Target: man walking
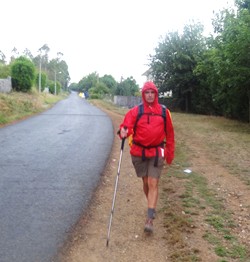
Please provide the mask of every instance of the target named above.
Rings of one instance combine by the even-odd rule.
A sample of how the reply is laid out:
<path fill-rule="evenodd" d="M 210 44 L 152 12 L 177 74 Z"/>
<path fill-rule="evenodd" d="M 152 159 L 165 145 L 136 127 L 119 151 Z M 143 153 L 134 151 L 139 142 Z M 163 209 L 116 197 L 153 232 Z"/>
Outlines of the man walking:
<path fill-rule="evenodd" d="M 164 164 L 164 159 L 170 165 L 174 157 L 174 149 L 175 145 L 174 136 L 174 131 L 170 111 L 165 107 L 158 103 L 158 90 L 153 82 L 146 82 L 143 87 L 142 92 L 142 105 L 130 109 L 125 116 L 123 122 L 120 126 L 120 137 L 124 138 L 132 136 L 132 140 L 130 152 L 133 164 L 138 177 L 142 178 L 143 184 L 143 190 L 147 199 L 148 208 L 147 213 L 147 217 L 144 229 L 145 232 L 152 233 L 153 231 L 153 220 L 155 217 L 155 211 L 158 199 L 158 188 L 159 180 Z"/>

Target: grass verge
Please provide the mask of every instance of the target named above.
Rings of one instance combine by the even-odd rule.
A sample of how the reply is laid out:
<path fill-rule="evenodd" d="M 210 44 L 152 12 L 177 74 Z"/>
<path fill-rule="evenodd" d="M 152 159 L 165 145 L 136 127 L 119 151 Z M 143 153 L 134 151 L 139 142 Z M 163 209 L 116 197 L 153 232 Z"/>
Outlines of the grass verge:
<path fill-rule="evenodd" d="M 242 245 L 236 235 L 233 234 L 233 230 L 236 226 L 230 213 L 223 205 L 223 201 L 218 196 L 215 190 L 209 187 L 206 177 L 202 174 L 194 173 L 188 174 L 182 171 L 192 166 L 191 160 L 194 155 L 190 152 L 184 139 L 176 140 L 176 151 L 174 164 L 168 168 L 166 174 L 162 176 L 161 183 L 161 192 L 160 196 L 161 208 L 160 212 L 164 213 L 164 227 L 166 231 L 165 238 L 168 244 L 171 248 L 170 260 L 174 262 L 185 261 L 204 261 L 201 250 L 198 247 L 192 248 L 189 242 L 194 240 L 194 231 L 204 225 L 202 237 L 207 249 L 211 252 L 218 262 L 237 261 L 241 262 L 250 261 L 250 255 L 246 246 Z M 247 184 L 248 178 L 243 170 L 249 170 L 247 165 L 246 156 L 238 151 L 238 147 L 242 149 L 245 153 L 250 151 L 248 145 L 250 140 L 249 131 L 249 125 L 221 118 L 174 113 L 172 114 L 174 121 L 176 118 L 175 132 L 180 135 L 187 131 L 191 137 L 195 142 L 199 138 L 206 142 L 204 145 L 206 149 L 210 153 L 209 157 L 226 167 L 230 172 L 238 177 Z M 120 114 L 126 113 L 127 109 L 122 109 L 103 101 L 93 101 L 94 104 Z M 217 155 L 222 156 L 217 160 Z M 234 153 L 234 161 L 231 160 Z M 233 150 L 239 154 L 237 156 Z M 239 159 L 243 160 L 239 163 Z"/>
<path fill-rule="evenodd" d="M 202 238 L 207 241 L 209 250 L 215 254 L 218 258 L 217 262 L 237 261 L 241 262 L 250 261 L 250 255 L 246 246 L 242 245 L 235 235 L 233 234 L 233 230 L 236 226 L 229 211 L 227 211 L 223 205 L 222 199 L 219 198 L 214 189 L 210 188 L 204 175 L 192 172 L 188 174 L 183 171 L 191 166 L 191 161 L 192 155 L 186 145 L 184 140 L 176 141 L 176 151 L 174 164 L 167 170 L 167 174 L 162 177 L 162 185 L 161 189 L 163 198 L 161 201 L 163 205 L 161 210 L 164 214 L 164 225 L 166 229 L 166 240 L 172 247 L 172 252 L 170 255 L 171 261 L 202 261 L 205 259 L 201 257 L 199 248 L 190 248 L 189 242 L 194 237 L 193 233 L 201 224 L 207 225 Z M 198 136 L 204 136 L 209 134 L 206 128 L 202 131 L 202 120 L 203 116 L 196 116 L 193 118 L 188 115 L 182 115 L 181 119 L 187 118 L 189 125 L 193 128 L 191 131 L 193 135 L 197 129 Z M 233 128 L 235 136 L 240 136 L 242 129 L 231 124 L 231 128 Z M 215 125 L 220 129 L 218 121 L 215 117 L 215 123 L 210 118 L 210 125 Z M 179 129 L 177 124 L 175 132 L 181 135 L 184 130 Z M 222 119 L 222 125 L 221 129 L 224 129 L 224 122 Z M 244 130 L 249 127 L 243 126 Z M 219 149 L 223 152 L 223 147 Z M 237 142 L 241 143 L 240 138 Z M 211 151 L 215 150 L 212 146 Z M 209 142 L 211 148 L 211 139 Z M 200 124 L 200 128 L 196 127 Z M 227 139 L 225 134 L 224 139 Z"/>
<path fill-rule="evenodd" d="M 0 93 L 0 126 L 2 126 L 27 117 L 43 111 L 47 109 L 53 105 L 58 101 L 65 98 L 66 94 L 55 96 L 51 94 L 43 94 L 45 93 L 40 94 L 35 91 L 29 93 L 13 92 L 6 94 Z"/>

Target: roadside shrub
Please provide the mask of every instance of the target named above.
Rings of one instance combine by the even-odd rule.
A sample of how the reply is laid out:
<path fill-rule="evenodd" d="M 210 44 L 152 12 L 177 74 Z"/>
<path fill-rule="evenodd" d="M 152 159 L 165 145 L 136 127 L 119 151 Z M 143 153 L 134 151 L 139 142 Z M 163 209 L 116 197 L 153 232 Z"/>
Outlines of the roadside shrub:
<path fill-rule="evenodd" d="M 6 78 L 11 75 L 10 71 L 10 67 L 9 65 L 1 64 L 0 62 L 0 78 L 4 78 L 2 79 Z"/>
<path fill-rule="evenodd" d="M 55 82 L 53 81 L 49 81 L 49 91 L 51 94 L 55 94 Z M 56 85 L 56 94 L 59 94 L 61 90 L 61 85 L 57 80 Z"/>
<path fill-rule="evenodd" d="M 47 81 L 47 76 L 46 74 L 42 72 L 41 75 L 41 91 L 44 91 Z M 36 75 L 36 81 L 35 79 L 37 89 L 39 89 L 39 71 Z"/>
<path fill-rule="evenodd" d="M 28 59 L 25 57 L 21 56 L 15 60 L 11 66 L 11 70 L 12 84 L 13 89 L 17 91 L 27 92 L 30 91 L 34 82 L 35 76 L 35 67 L 33 63 Z"/>
<path fill-rule="evenodd" d="M 89 98 L 92 99 L 101 99 L 101 95 L 99 94 L 90 94 Z"/>

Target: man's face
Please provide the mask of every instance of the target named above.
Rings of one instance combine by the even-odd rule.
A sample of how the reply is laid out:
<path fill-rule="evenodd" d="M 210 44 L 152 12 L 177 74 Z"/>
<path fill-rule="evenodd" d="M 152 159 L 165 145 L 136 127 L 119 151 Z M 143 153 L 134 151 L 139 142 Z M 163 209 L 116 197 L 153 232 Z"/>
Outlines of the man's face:
<path fill-rule="evenodd" d="M 154 90 L 150 89 L 148 91 L 147 89 L 144 93 L 145 99 L 147 103 L 151 104 L 153 103 L 155 99 L 155 95 L 156 95 Z"/>

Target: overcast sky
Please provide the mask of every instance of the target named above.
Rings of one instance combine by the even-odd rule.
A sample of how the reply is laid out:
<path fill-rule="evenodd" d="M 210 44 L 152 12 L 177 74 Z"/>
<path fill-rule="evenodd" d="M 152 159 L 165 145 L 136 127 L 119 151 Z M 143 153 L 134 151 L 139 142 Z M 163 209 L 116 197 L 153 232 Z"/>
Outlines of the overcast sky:
<path fill-rule="evenodd" d="M 8 57 L 15 46 L 21 54 L 26 47 L 30 50 L 34 56 L 38 54 L 37 50 L 46 43 L 50 49 L 50 59 L 56 57 L 56 53 L 60 52 L 64 54 L 62 58 L 68 65 L 71 82 L 78 82 L 83 77 L 95 71 L 101 76 L 105 74 L 111 74 L 118 82 L 121 77 L 125 78 L 133 76 L 137 82 L 141 86 L 146 79 L 142 75 L 147 69 L 149 55 L 154 53 L 161 36 L 165 36 L 168 32 L 180 30 L 193 19 L 206 25 L 207 31 L 211 29 L 211 23 L 214 11 L 218 12 L 222 8 L 233 4 L 234 0 L 140 0 L 66 0 L 3 0 L 1 4 L 1 13 L 0 17 L 1 31 L 0 50 Z"/>

